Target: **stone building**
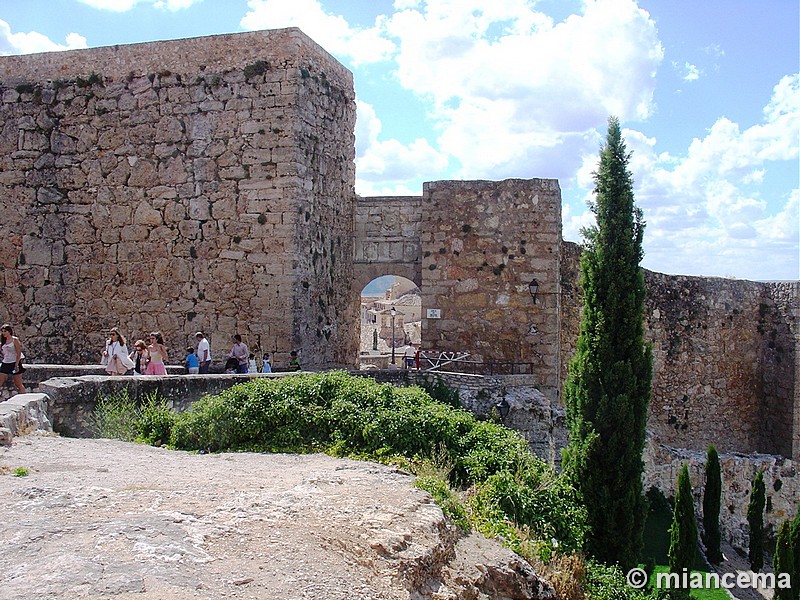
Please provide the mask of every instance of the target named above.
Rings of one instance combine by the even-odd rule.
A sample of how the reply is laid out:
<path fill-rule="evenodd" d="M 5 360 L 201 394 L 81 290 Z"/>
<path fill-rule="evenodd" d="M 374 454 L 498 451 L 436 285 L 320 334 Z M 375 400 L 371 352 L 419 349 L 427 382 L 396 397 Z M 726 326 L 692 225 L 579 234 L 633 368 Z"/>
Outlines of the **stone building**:
<path fill-rule="evenodd" d="M 421 295 L 421 345 L 427 350 L 470 353 L 476 361 L 512 365 L 535 394 L 535 424 L 516 423 L 554 456 L 563 442 L 563 411 L 560 392 L 579 325 L 578 247 L 561 239 L 561 192 L 555 179 L 426 182 L 420 196 L 360 198 L 354 193 L 354 96 L 352 75 L 297 28 L 85 50 L 0 58 L 0 234 L 11 251 L 2 253 L 1 319 L 16 324 L 33 362 L 96 362 L 106 328 L 116 324 L 132 337 L 159 328 L 172 348 L 184 348 L 198 330 L 205 330 L 217 351 L 226 350 L 231 335 L 239 331 L 251 348 L 272 352 L 277 367 L 297 348 L 306 367 L 354 366 L 358 363 L 360 291 L 378 275 L 403 276 L 418 285 Z M 766 283 L 648 274 L 647 336 L 654 346 L 655 379 L 649 426 L 660 441 L 679 447 L 702 451 L 712 441 L 721 451 L 762 452 L 800 458 L 800 391 L 798 387 L 798 282 Z"/>

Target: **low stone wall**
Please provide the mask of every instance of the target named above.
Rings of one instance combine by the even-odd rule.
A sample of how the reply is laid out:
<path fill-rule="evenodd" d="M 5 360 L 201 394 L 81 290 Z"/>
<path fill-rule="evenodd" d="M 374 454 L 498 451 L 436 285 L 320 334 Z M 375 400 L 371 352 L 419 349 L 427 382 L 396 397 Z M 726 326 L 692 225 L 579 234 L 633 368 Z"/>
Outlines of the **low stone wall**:
<path fill-rule="evenodd" d="M 720 522 L 722 537 L 739 549 L 748 549 L 749 537 L 746 514 L 753 480 L 758 470 L 763 469 L 767 500 L 765 512 L 765 526 L 768 537 L 772 537 L 783 520 L 794 517 L 800 497 L 800 474 L 794 461 L 777 455 L 755 454 L 721 453 L 722 495 Z M 644 457 L 645 468 L 644 488 L 656 487 L 667 497 L 674 497 L 678 474 L 684 464 L 688 465 L 695 503 L 695 510 L 700 524 L 702 519 L 702 500 L 705 481 L 706 452 L 675 448 L 656 443 L 651 438 L 645 450 Z"/>
<path fill-rule="evenodd" d="M 0 402 L 0 445 L 11 445 L 13 437 L 38 430 L 45 431 L 52 431 L 52 427 L 47 414 L 47 395 L 31 393 L 29 394 L 19 394 L 8 400 Z"/>
<path fill-rule="evenodd" d="M 190 405 L 203 396 L 217 394 L 235 385 L 255 378 L 291 376 L 292 372 L 275 374 L 252 374 L 230 375 L 226 374 L 147 376 L 140 377 L 87 375 L 76 377 L 55 377 L 41 383 L 38 389 L 48 397 L 48 412 L 54 431 L 69 437 L 91 437 L 88 420 L 96 405 L 98 398 L 126 390 L 131 398 L 140 403 L 152 394 L 157 394 L 166 400 L 169 407 L 179 411 L 186 410 Z"/>

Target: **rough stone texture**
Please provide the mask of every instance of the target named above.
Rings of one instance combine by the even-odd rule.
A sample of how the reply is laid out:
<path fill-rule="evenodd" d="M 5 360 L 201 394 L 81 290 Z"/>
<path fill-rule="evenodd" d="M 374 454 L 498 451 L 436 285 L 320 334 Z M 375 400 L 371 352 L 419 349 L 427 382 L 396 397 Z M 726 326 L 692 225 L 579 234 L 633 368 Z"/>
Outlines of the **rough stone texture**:
<path fill-rule="evenodd" d="M 769 536 L 774 536 L 781 521 L 795 516 L 800 496 L 800 476 L 796 462 L 779 456 L 765 455 L 746 455 L 735 453 L 719 453 L 722 478 L 722 498 L 720 516 L 721 533 L 734 547 L 747 550 L 749 544 L 747 518 L 746 514 L 753 480 L 758 470 L 763 469 L 767 498 L 765 513 L 765 526 Z M 651 436 L 644 454 L 645 469 L 644 488 L 657 487 L 666 497 L 674 497 L 678 474 L 684 464 L 688 465 L 698 519 L 701 523 L 702 507 L 702 491 L 704 487 L 706 453 L 674 448 L 659 443 Z"/>
<path fill-rule="evenodd" d="M 653 345 L 654 365 L 653 399 L 651 403 L 648 427 L 660 442 L 671 446 L 704 451 L 712 443 L 722 452 L 778 454 L 797 461 L 800 456 L 800 388 L 797 383 L 798 367 L 797 345 L 800 338 L 800 286 L 799 282 L 763 283 L 727 279 L 674 276 L 645 271 L 647 290 L 645 335 Z M 566 376 L 568 361 L 574 353 L 579 327 L 581 297 L 578 280 L 579 248 L 566 242 L 562 247 L 562 299 L 561 306 L 562 374 Z"/>
<path fill-rule="evenodd" d="M 120 323 L 127 332 L 163 331 L 170 347 L 179 355 L 198 329 L 207 331 L 216 352 L 229 347 L 231 334 L 241 330 L 250 346 L 273 352 L 276 365 L 288 361 L 289 350 L 300 350 L 306 365 L 354 362 L 358 347 L 349 287 L 333 283 L 352 281 L 352 260 L 355 101 L 351 73 L 296 28 L 95 49 L 0 58 L 0 191 L 4 200 L 0 234 L 14 250 L 3 253 L 0 317 L 17 325 L 31 360 L 75 363 L 95 360 L 106 328 Z"/>
<path fill-rule="evenodd" d="M 422 338 L 425 349 L 470 352 L 475 360 L 490 362 L 512 361 L 526 364 L 543 393 L 554 401 L 558 400 L 560 380 L 559 282 L 560 278 L 561 200 L 558 182 L 548 179 L 494 181 L 443 181 L 425 184 L 423 189 L 422 240 L 422 295 L 423 307 Z M 534 277 L 540 284 L 535 306 L 528 285 Z M 426 309 L 441 309 L 441 319 L 426 318 Z"/>
<path fill-rule="evenodd" d="M 0 435 L 0 445 L 9 445 L 14 437 L 38 430 L 45 431 L 53 431 L 47 412 L 47 396 L 39 393 L 18 394 L 9 400 L 0 402 L 0 430 L 4 430 L 4 435 Z"/>
<path fill-rule="evenodd" d="M 407 278 L 421 287 L 422 283 L 421 262 L 421 231 L 423 211 L 423 202 L 421 197 L 359 197 L 356 204 L 355 225 L 354 260 L 355 291 L 360 292 L 371 280 L 388 273 Z"/>
<path fill-rule="evenodd" d="M 102 597 L 169 600 L 230 598 L 423 599 L 455 600 L 555 598 L 552 587 L 511 551 L 474 533 L 464 538 L 449 524 L 428 494 L 412 487 L 412 477 L 385 466 L 318 455 L 193 454 L 107 440 L 82 440 L 37 436 L 20 437 L 10 449 L 0 449 L 0 499 L 5 516 L 0 522 L 0 596 L 17 600 L 51 597 L 73 598 Z M 19 466 L 29 470 L 28 477 L 11 477 L 8 473 Z"/>

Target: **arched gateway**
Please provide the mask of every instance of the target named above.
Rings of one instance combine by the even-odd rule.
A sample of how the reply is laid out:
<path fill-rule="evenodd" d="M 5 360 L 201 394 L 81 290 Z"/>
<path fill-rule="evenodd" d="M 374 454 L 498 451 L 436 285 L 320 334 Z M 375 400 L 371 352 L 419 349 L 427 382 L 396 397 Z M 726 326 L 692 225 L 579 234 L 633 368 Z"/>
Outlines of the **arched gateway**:
<path fill-rule="evenodd" d="M 3 319 L 17 324 L 36 362 L 95 362 L 107 327 L 118 326 L 131 337 L 160 329 L 177 353 L 203 329 L 219 355 L 227 351 L 231 334 L 240 332 L 251 347 L 274 353 L 277 364 L 299 349 L 306 366 L 356 365 L 358 355 L 357 331 L 358 293 L 370 279 L 387 272 L 407 277 L 423 289 L 423 345 L 428 349 L 469 351 L 478 358 L 521 361 L 539 360 L 553 372 L 546 385 L 557 385 L 558 328 L 556 315 L 560 227 L 560 195 L 555 180 L 426 183 L 421 198 L 357 198 L 354 193 L 354 140 L 355 106 L 352 75 L 297 28 L 104 48 L 1 58 L 0 150 L 3 215 L 2 232 L 15 251 L 4 255 Z M 534 277 L 541 283 L 535 306 L 527 286 Z"/>

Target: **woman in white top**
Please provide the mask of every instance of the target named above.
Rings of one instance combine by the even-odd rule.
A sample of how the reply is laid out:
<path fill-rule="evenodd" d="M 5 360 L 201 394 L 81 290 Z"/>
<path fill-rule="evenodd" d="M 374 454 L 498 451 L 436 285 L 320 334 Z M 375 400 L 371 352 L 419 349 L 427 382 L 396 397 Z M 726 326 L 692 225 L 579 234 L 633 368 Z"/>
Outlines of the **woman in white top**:
<path fill-rule="evenodd" d="M 116 327 L 109 330 L 109 337 L 106 341 L 106 345 L 102 355 L 101 363 L 105 366 L 106 372 L 110 375 L 122 375 L 130 373 L 134 366 L 134 362 L 130 359 L 125 339 Z"/>
<path fill-rule="evenodd" d="M 18 338 L 13 335 L 13 328 L 7 323 L 0 326 L 0 340 L 2 347 L 2 363 L 0 366 L 0 387 L 4 386 L 9 375 L 10 376 L 19 393 L 25 393 L 26 390 L 22 381 L 22 374 L 25 370 L 22 364 L 23 357 L 21 344 Z"/>

